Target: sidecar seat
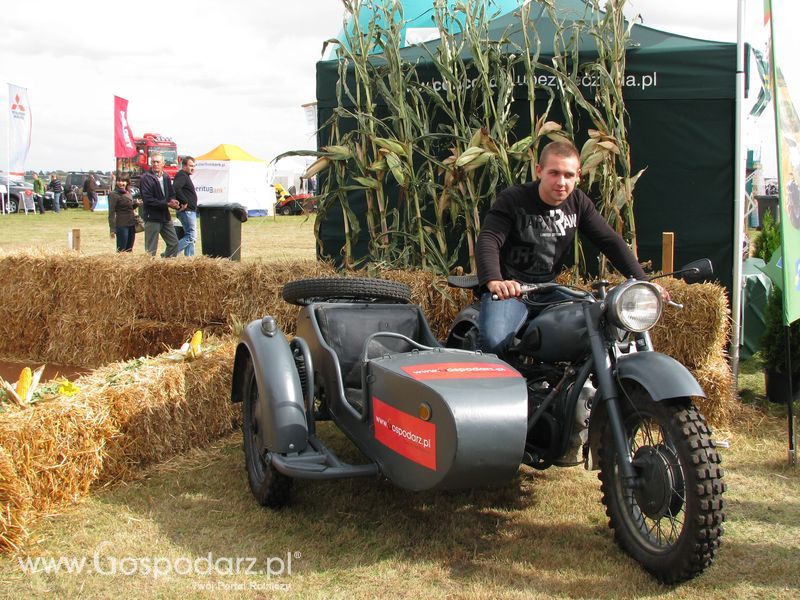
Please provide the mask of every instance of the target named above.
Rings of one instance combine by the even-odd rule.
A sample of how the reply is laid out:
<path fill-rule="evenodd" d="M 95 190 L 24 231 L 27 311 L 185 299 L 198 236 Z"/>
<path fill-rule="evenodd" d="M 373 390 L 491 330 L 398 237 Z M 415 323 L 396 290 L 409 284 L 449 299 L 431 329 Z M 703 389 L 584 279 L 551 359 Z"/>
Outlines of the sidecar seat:
<path fill-rule="evenodd" d="M 429 346 L 440 346 L 431 332 L 426 320 L 418 305 L 379 304 L 332 304 L 319 304 L 315 306 L 315 316 L 323 338 L 335 353 L 344 390 L 361 389 L 361 359 L 368 336 L 377 332 L 386 331 L 402 334 L 421 344 Z M 407 352 L 412 349 L 411 345 L 400 339 L 387 337 L 372 340 L 370 348 L 370 355 L 374 355 Z M 347 395 L 352 404 L 351 394 Z"/>

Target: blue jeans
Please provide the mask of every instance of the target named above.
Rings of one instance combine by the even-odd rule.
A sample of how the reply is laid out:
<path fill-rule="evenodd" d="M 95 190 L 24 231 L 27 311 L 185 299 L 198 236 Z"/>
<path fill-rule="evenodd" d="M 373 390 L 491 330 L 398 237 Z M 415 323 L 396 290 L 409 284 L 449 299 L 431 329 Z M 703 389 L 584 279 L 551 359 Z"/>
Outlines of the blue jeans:
<path fill-rule="evenodd" d="M 527 319 L 538 315 L 546 306 L 542 305 L 573 299 L 572 297 L 557 290 L 538 294 L 535 299 L 539 306 L 528 306 L 518 299 L 514 298 L 501 301 L 493 301 L 489 292 L 482 294 L 478 321 L 479 331 L 479 346 L 483 352 L 497 354 L 502 358 L 510 346 L 516 333 L 522 328 Z"/>
<path fill-rule="evenodd" d="M 479 332 L 479 346 L 483 352 L 501 355 L 508 349 L 515 334 L 525 322 L 528 316 L 528 307 L 517 298 L 496 301 L 492 300 L 490 292 L 484 292 L 481 297 L 480 311 L 478 320 Z"/>
<path fill-rule="evenodd" d="M 184 229 L 184 236 L 179 240 L 178 249 L 178 255 L 182 250 L 186 256 L 195 256 L 196 231 L 197 213 L 194 211 L 186 210 L 184 211 L 178 211 L 176 214 Z"/>
<path fill-rule="evenodd" d="M 115 235 L 117 250 L 119 252 L 131 252 L 135 241 L 135 226 L 129 226 L 127 227 L 115 227 Z"/>
<path fill-rule="evenodd" d="M 60 202 L 62 193 L 60 192 L 54 192 L 53 195 L 54 195 L 53 200 L 53 209 L 55 213 L 59 213 L 60 211 Z"/>

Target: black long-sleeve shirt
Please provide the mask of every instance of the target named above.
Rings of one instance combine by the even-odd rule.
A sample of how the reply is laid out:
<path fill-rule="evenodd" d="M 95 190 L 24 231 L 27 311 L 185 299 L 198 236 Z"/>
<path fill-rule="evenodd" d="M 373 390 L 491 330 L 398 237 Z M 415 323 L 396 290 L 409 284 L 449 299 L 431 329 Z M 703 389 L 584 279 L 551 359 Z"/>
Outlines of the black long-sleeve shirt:
<path fill-rule="evenodd" d="M 187 211 L 197 211 L 197 195 L 195 187 L 189 175 L 183 170 L 179 170 L 176 175 L 173 181 L 173 185 L 177 200 L 181 205 L 186 204 L 188 205 Z"/>
<path fill-rule="evenodd" d="M 573 243 L 576 230 L 583 234 L 605 254 L 616 268 L 626 276 L 642 279 L 646 277 L 632 252 L 621 237 L 607 224 L 586 194 L 576 188 L 559 207 L 548 206 L 539 197 L 538 181 L 510 187 L 500 193 L 483 222 L 476 249 L 477 273 L 481 286 L 492 280 L 511 279 L 527 283 L 552 282 L 561 270 Z"/>

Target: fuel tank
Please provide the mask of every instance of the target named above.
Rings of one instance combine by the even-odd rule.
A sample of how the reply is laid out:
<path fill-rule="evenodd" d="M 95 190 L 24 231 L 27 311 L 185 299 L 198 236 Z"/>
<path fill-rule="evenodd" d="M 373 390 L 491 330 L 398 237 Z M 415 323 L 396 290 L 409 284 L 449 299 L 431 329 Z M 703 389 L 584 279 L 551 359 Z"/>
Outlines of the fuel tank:
<path fill-rule="evenodd" d="M 495 357 L 475 353 L 436 349 L 431 351 L 409 352 L 372 359 L 367 366 L 370 433 L 375 437 L 371 445 L 384 474 L 398 486 L 413 490 L 475 487 L 506 482 L 515 476 L 523 456 L 527 427 L 527 390 L 525 381 L 519 372 Z"/>

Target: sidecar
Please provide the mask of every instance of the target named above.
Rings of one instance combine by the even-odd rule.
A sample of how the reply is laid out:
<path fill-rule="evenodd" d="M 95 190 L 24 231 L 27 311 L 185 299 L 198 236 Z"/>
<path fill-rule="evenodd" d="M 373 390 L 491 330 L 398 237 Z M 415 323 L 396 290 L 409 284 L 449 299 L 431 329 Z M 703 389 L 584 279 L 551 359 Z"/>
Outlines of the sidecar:
<path fill-rule="evenodd" d="M 410 490 L 478 487 L 507 481 L 515 475 L 523 457 L 527 427 L 527 391 L 524 378 L 512 367 L 492 355 L 444 348 L 436 341 L 419 306 L 406 303 L 411 293 L 405 285 L 381 280 L 337 278 L 297 281 L 284 287 L 284 298 L 300 306 L 295 337 L 288 340 L 271 315 L 249 323 L 243 330 L 235 355 L 231 401 L 243 403 L 243 431 L 247 468 L 252 492 L 263 505 L 278 507 L 288 503 L 293 479 L 328 479 L 364 476 L 384 476 L 398 486 Z M 345 464 L 316 436 L 316 423 L 332 420 L 364 455 L 362 464 Z"/>

